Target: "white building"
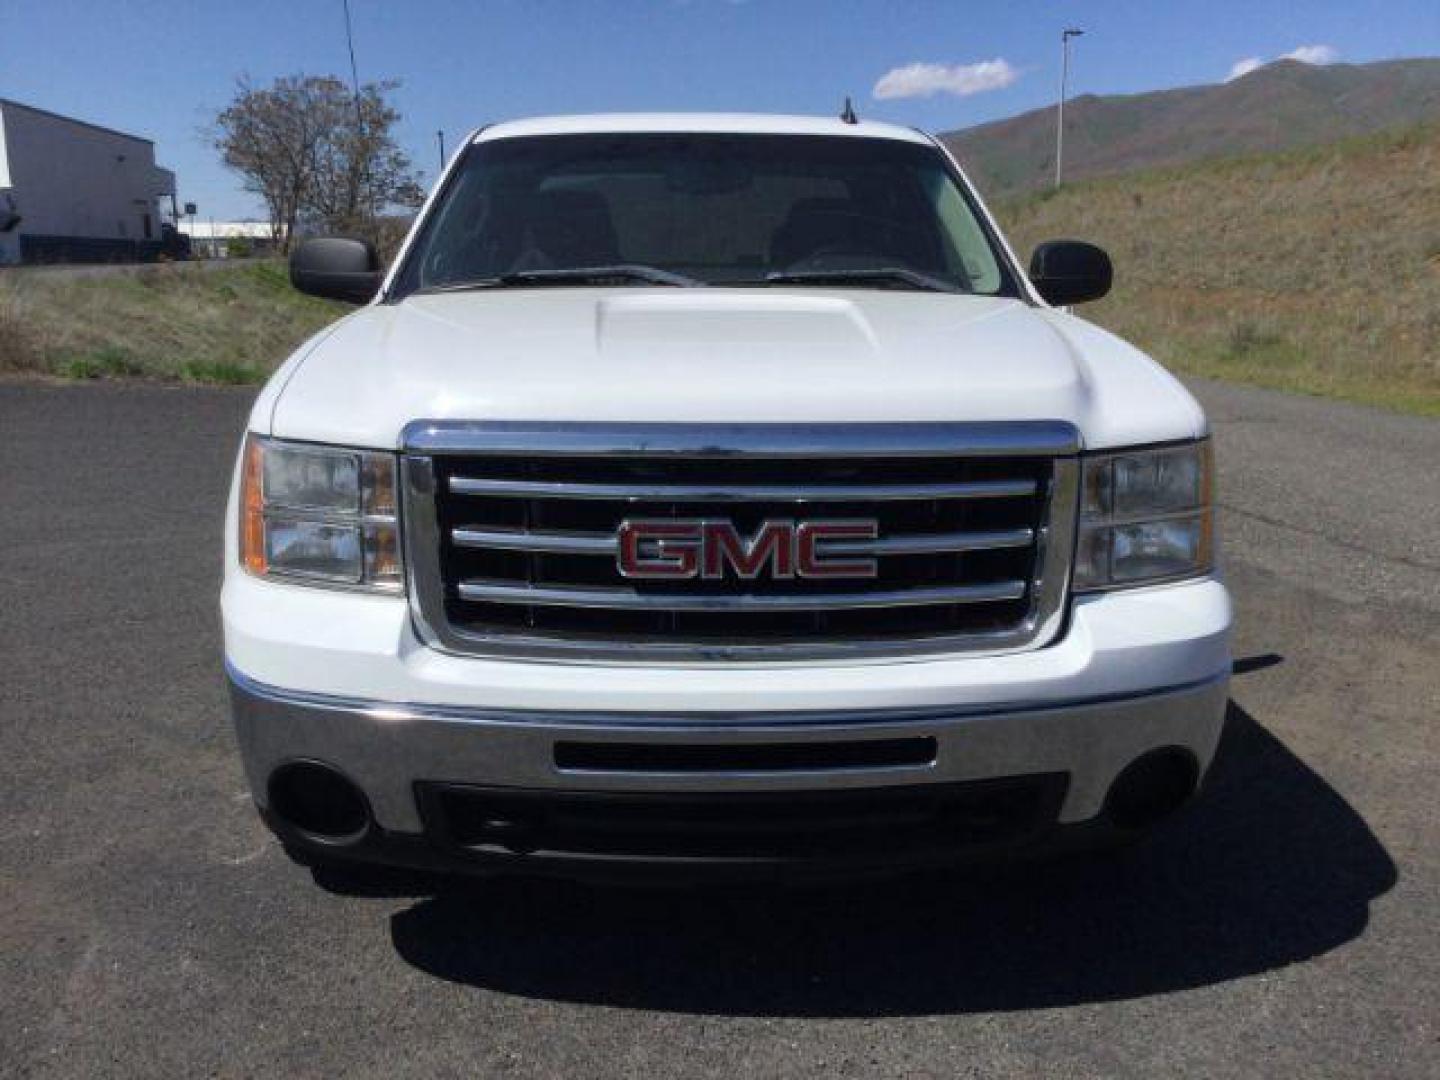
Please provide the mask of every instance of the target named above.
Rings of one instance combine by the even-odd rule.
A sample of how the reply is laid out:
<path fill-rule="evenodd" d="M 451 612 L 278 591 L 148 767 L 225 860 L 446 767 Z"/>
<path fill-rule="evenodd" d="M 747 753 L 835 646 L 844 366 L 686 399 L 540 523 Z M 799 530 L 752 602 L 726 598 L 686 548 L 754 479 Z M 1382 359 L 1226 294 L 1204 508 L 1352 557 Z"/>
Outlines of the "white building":
<path fill-rule="evenodd" d="M 198 258 L 227 258 L 241 251 L 251 254 L 271 254 L 279 247 L 269 222 L 251 221 L 218 221 L 202 219 L 182 219 L 179 225 L 180 232 L 189 238 L 193 255 Z"/>
<path fill-rule="evenodd" d="M 175 189 L 174 173 L 156 166 L 152 141 L 0 98 L 0 264 L 20 262 L 75 261 L 121 261 L 155 257 L 162 247 L 161 209 L 171 210 Z"/>

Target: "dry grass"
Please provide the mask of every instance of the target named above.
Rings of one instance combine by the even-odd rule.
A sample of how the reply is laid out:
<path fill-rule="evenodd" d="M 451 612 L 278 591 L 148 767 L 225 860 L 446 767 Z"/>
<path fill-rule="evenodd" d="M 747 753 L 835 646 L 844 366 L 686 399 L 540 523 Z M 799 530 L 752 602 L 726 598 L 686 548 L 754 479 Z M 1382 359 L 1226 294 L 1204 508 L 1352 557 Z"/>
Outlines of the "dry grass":
<path fill-rule="evenodd" d="M 1084 315 L 1132 340 L 1178 371 L 1354 400 L 1422 414 L 1440 415 L 1440 125 L 1290 153 L 1213 162 L 1074 185 L 1062 191 L 997 205 L 997 211 L 1019 251 L 1049 237 L 1079 237 L 1106 246 L 1116 263 L 1117 285 L 1112 297 L 1082 310 Z"/>
<path fill-rule="evenodd" d="M 0 371 L 34 372 L 73 378 L 137 377 L 204 382 L 248 383 L 262 381 L 294 347 L 344 310 L 339 306 L 303 296 L 290 288 L 283 264 L 266 263 L 216 270 L 180 265 L 82 279 L 22 271 L 0 275 Z"/>
<path fill-rule="evenodd" d="M 1440 416 L 1440 125 L 1284 154 L 1219 161 L 1074 185 L 1057 194 L 1035 196 L 996 207 L 1021 251 L 1045 237 L 1089 238 L 1109 249 L 1118 269 L 1114 295 L 1083 312 L 1182 371 Z M 76 281 L 23 273 L 0 275 L 0 370 L 35 371 L 71 377 L 146 377 L 216 382 L 258 382 L 302 340 L 344 309 L 293 292 L 279 263 L 208 272 L 181 266 Z"/>
<path fill-rule="evenodd" d="M 27 322 L 14 296 L 0 288 L 0 371 L 31 371 L 40 369 L 43 365 L 43 359 L 33 327 Z"/>

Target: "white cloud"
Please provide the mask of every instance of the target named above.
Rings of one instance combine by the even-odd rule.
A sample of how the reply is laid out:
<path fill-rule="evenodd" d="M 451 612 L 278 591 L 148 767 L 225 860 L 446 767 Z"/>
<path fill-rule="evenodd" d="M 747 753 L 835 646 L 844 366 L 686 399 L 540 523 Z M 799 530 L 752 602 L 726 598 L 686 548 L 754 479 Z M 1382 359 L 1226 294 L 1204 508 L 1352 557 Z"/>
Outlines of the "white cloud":
<path fill-rule="evenodd" d="M 964 96 L 1007 87 L 1019 78 L 1020 72 L 1003 58 L 971 64 L 950 66 L 918 62 L 889 70 L 877 81 L 872 91 L 874 98 L 881 100 L 918 97 L 929 97 L 939 93 Z"/>
<path fill-rule="evenodd" d="M 1232 67 L 1226 81 L 1232 81 L 1251 73 L 1264 65 L 1265 61 L 1258 57 L 1249 57 L 1236 62 Z"/>
<path fill-rule="evenodd" d="M 1316 44 L 1314 45 L 1302 45 L 1284 55 L 1281 59 L 1292 59 L 1303 63 L 1322 66 L 1335 63 L 1339 58 L 1339 51 L 1331 45 Z"/>
<path fill-rule="evenodd" d="M 1301 45 L 1290 52 L 1274 59 L 1281 60 L 1294 60 L 1303 63 L 1322 66 L 1334 63 L 1339 59 L 1339 51 L 1334 46 L 1322 44 Z M 1225 81 L 1232 81 L 1247 75 L 1270 62 L 1258 57 L 1249 57 L 1234 63 Z"/>

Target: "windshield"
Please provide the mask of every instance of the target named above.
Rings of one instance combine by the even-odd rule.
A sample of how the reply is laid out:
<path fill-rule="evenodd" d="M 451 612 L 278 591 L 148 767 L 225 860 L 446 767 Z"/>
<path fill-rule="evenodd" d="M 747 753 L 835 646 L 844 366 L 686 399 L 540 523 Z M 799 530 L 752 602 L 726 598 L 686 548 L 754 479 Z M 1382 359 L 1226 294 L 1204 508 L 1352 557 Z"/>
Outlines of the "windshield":
<path fill-rule="evenodd" d="M 470 286 L 553 287 L 557 285 L 706 285 L 937 289 L 993 295 L 1019 295 L 984 224 L 941 153 L 931 146 L 888 139 L 833 136 L 664 133 L 555 135 L 499 139 L 470 146 L 396 278 L 393 295 Z"/>

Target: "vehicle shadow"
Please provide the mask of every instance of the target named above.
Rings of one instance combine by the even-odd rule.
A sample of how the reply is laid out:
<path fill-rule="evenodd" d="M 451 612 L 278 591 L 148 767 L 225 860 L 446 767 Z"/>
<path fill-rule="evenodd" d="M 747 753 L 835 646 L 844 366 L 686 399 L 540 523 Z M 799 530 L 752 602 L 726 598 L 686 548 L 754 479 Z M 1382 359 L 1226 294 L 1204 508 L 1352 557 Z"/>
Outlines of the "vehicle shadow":
<path fill-rule="evenodd" d="M 1234 702 L 1205 798 L 1146 844 L 1121 856 L 1092 857 L 861 885 L 798 889 L 643 891 L 517 880 L 451 886 L 392 917 L 393 947 L 411 965 L 445 980 L 541 999 L 707 1014 L 822 1017 L 877 1016 L 1026 1009 L 1119 999 L 1211 984 L 1280 967 L 1331 950 L 1365 930 L 1370 902 L 1398 880 L 1395 865 L 1355 809 Z"/>

